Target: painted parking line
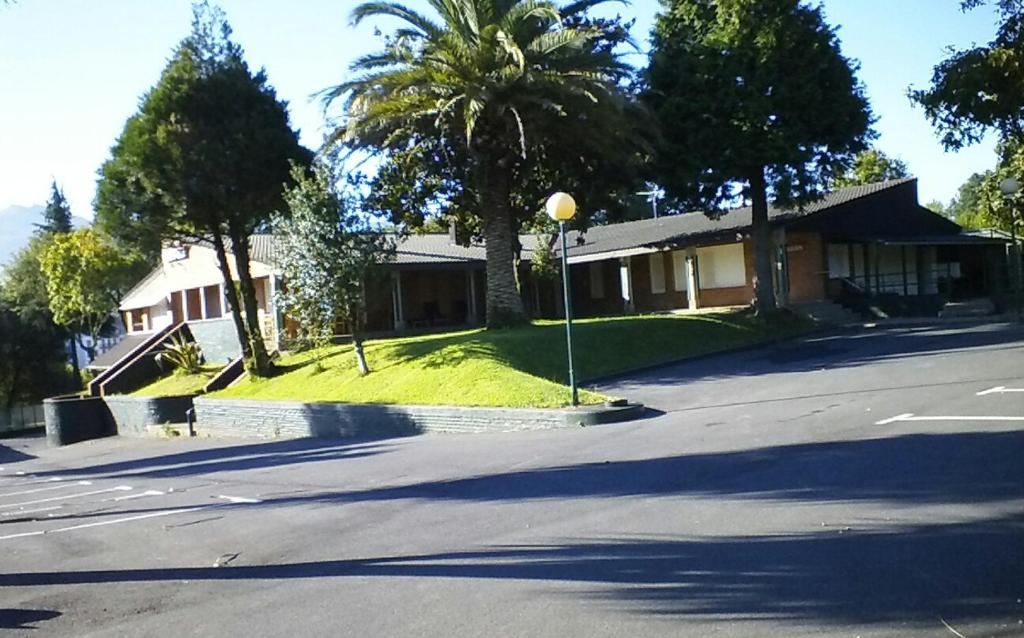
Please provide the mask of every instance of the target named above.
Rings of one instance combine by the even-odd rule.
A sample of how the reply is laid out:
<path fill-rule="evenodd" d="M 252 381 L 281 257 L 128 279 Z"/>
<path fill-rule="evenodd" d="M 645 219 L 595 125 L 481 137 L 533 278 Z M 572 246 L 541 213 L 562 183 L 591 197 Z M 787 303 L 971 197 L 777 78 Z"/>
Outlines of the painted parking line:
<path fill-rule="evenodd" d="M 911 413 L 907 413 L 884 419 L 876 422 L 875 425 L 885 425 L 897 422 L 928 421 L 989 421 L 1012 422 L 1024 422 L 1024 416 L 918 416 Z"/>
<path fill-rule="evenodd" d="M 10 509 L 48 502 L 59 501 L 119 491 L 129 491 L 133 489 L 131 486 L 120 485 L 115 487 L 98 490 L 94 490 L 80 493 L 21 502 L 17 503 L 0 505 L 0 509 Z"/>
<path fill-rule="evenodd" d="M 222 499 L 228 501 L 232 503 L 245 504 L 256 504 L 262 502 L 258 499 L 225 495 L 217 495 L 217 498 Z"/>
<path fill-rule="evenodd" d="M 992 394 L 1011 393 L 1024 393 L 1024 388 L 1009 388 L 1002 386 L 997 386 L 976 393 L 976 396 L 984 396 Z"/>
<path fill-rule="evenodd" d="M 5 498 L 13 496 L 17 496 L 49 491 L 71 488 L 77 486 L 87 486 L 93 484 L 89 481 L 78 481 L 73 483 L 64 483 L 52 486 L 19 491 L 0 494 L 0 498 Z"/>
<path fill-rule="evenodd" d="M 6 512 L 0 512 L 0 516 L 20 516 L 28 514 L 43 512 L 48 512 L 64 508 L 61 504 L 56 506 L 51 506 L 31 509 Z"/>
<path fill-rule="evenodd" d="M 47 530 L 38 530 L 1 536 L 0 541 L 29 537 L 68 532 L 77 530 L 125 523 L 142 520 L 168 516 L 187 513 L 218 507 L 217 505 L 199 506 L 154 512 L 121 518 Z"/>

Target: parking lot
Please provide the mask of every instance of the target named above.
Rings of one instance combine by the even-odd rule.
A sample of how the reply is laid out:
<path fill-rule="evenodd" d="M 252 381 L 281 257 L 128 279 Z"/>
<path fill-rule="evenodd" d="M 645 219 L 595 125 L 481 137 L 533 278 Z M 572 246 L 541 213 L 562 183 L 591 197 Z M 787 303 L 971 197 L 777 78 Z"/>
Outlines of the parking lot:
<path fill-rule="evenodd" d="M 1024 330 L 1005 324 L 820 334 L 785 344 L 686 363 L 623 378 L 603 388 L 651 405 L 652 416 L 639 422 L 565 431 L 333 441 L 106 440 L 48 450 L 40 439 L 0 440 L 0 627 L 16 635 L 375 635 L 562 636 L 573 635 L 864 636 L 1024 636 L 1024 418 Z"/>

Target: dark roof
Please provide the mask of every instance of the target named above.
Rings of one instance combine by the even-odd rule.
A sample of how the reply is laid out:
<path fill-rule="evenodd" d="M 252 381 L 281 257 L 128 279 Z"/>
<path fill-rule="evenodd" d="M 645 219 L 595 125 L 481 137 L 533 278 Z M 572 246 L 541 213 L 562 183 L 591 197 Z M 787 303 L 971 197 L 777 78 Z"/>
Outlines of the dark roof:
<path fill-rule="evenodd" d="M 736 235 L 749 229 L 751 225 L 751 207 L 744 207 L 727 211 L 714 217 L 701 212 L 692 212 L 624 223 L 592 227 L 584 232 L 572 231 L 567 238 L 569 259 L 575 261 L 586 261 L 598 256 L 618 253 L 627 254 L 631 251 L 642 252 L 673 245 L 689 245 L 719 241 L 736 241 Z M 903 208 L 911 207 L 918 209 L 915 178 L 906 178 L 836 190 L 799 208 L 769 207 L 769 220 L 775 226 L 789 226 L 823 212 L 850 208 L 854 205 L 881 193 L 891 193 L 899 196 Z M 850 220 L 854 225 L 863 220 L 857 217 Z M 951 232 L 960 232 L 954 223 Z M 940 225 L 951 223 L 941 219 Z M 941 217 L 927 211 L 931 217 Z"/>
<path fill-rule="evenodd" d="M 129 354 L 136 348 L 152 336 L 152 333 L 138 333 L 127 335 L 110 349 L 98 355 L 87 367 L 92 368 L 106 368 L 111 366 L 125 356 Z"/>
<path fill-rule="evenodd" d="M 433 233 L 429 234 L 411 234 L 404 237 L 398 244 L 393 264 L 400 266 L 421 265 L 439 265 L 482 264 L 485 260 L 485 251 L 482 243 L 473 243 L 468 246 L 452 243 L 448 234 Z M 276 261 L 277 243 L 273 234 L 258 234 L 251 237 L 250 256 L 252 260 L 273 265 Z M 520 241 L 523 247 L 522 256 L 523 261 L 529 261 L 537 241 L 535 237 L 530 235 L 520 235 Z"/>

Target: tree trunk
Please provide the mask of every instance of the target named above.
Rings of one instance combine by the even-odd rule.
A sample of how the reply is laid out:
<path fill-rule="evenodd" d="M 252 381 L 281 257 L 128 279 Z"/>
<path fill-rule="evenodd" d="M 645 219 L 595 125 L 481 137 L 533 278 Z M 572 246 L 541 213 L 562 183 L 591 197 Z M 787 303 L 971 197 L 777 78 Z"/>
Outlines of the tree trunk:
<path fill-rule="evenodd" d="M 242 318 L 240 302 L 231 272 L 223 239 L 219 232 L 213 232 L 213 239 L 219 267 L 224 281 L 224 289 L 227 296 L 231 314 L 243 359 L 249 360 L 250 356 L 250 350 L 245 328 Z"/>
<path fill-rule="evenodd" d="M 512 239 L 512 217 L 510 207 L 510 171 L 496 162 L 489 162 L 485 159 L 478 165 L 481 171 L 480 182 L 482 205 L 481 213 L 485 243 L 486 265 L 486 324 L 488 328 L 499 328 L 523 325 L 528 322 L 516 281 Z"/>
<path fill-rule="evenodd" d="M 768 208 L 766 186 L 763 167 L 756 167 L 750 177 L 750 192 L 752 207 L 752 236 L 754 247 L 754 271 L 755 311 L 760 316 L 768 316 L 775 311 L 775 302 L 772 281 L 771 250 L 772 246 L 768 216 Z"/>
<path fill-rule="evenodd" d="M 73 378 L 72 381 L 74 390 L 79 390 L 82 386 L 82 378 L 79 363 L 75 338 L 71 335 L 68 340 L 69 353 L 71 362 Z"/>
<path fill-rule="evenodd" d="M 354 330 L 352 336 L 353 348 L 359 371 L 361 376 L 367 376 L 370 372 L 366 359 L 363 344 L 363 338 L 360 330 Z"/>
<path fill-rule="evenodd" d="M 252 375 L 260 377 L 270 377 L 273 373 L 273 366 L 266 349 L 259 320 L 254 284 L 250 272 L 248 241 L 248 235 L 231 228 L 232 250 L 239 279 L 239 284 L 251 357 L 247 362 L 246 368 Z"/>

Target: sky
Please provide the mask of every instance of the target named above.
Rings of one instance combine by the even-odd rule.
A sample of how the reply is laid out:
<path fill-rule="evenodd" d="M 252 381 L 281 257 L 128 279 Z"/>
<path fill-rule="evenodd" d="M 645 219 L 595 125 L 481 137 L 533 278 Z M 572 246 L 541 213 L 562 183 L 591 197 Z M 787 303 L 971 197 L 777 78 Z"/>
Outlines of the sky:
<path fill-rule="evenodd" d="M 128 118 L 137 110 L 140 97 L 156 82 L 174 47 L 189 31 L 192 10 L 188 0 L 17 0 L 15 5 L 0 6 L 0 206 L 44 204 L 53 178 L 62 186 L 75 215 L 91 218 L 96 174 Z M 989 9 L 960 13 L 958 0 L 823 0 L 822 5 L 829 23 L 837 27 L 844 55 L 860 62 L 858 77 L 864 83 L 876 118 L 877 148 L 906 162 L 920 181 L 921 202 L 948 201 L 967 177 L 995 165 L 994 139 L 955 153 L 945 153 L 920 109 L 912 107 L 906 96 L 908 87 L 927 87 L 934 65 L 944 57 L 947 46 L 960 48 L 991 40 L 997 19 Z M 369 21 L 354 29 L 347 17 L 357 0 L 219 0 L 251 66 L 265 68 L 280 97 L 288 101 L 293 125 L 300 130 L 302 143 L 317 149 L 325 131 L 321 106 L 311 95 L 345 79 L 348 64 L 357 56 L 380 48 L 375 26 L 387 31 L 390 23 Z M 660 0 L 633 0 L 629 5 L 612 3 L 600 12 L 635 18 L 634 36 L 642 50 L 628 58 L 636 67 L 644 64 L 650 29 Z M 424 0 L 408 0 L 408 5 L 423 7 Z"/>

